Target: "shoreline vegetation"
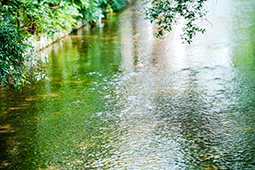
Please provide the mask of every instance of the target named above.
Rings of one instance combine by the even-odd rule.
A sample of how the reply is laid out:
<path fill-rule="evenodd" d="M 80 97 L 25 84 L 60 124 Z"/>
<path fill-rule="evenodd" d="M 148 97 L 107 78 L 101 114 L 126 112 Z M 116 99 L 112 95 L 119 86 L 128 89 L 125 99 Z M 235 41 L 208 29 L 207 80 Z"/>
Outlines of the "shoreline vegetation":
<path fill-rule="evenodd" d="M 127 5 L 128 0 L 49 0 L 17 0 L 13 1 L 9 0 L 2 0 L 0 3 L 0 37 L 1 41 L 0 48 L 0 88 L 15 88 L 16 90 L 20 90 L 24 84 L 29 84 L 33 81 L 38 81 L 47 77 L 43 68 L 42 65 L 46 63 L 48 59 L 42 59 L 36 52 L 46 47 L 74 31 L 75 30 L 86 25 L 89 26 L 99 21 L 106 16 L 106 13 L 117 12 Z"/>
<path fill-rule="evenodd" d="M 91 25 L 86 25 L 88 24 L 81 20 L 77 20 L 77 22 L 76 27 L 72 27 L 68 29 L 64 30 L 60 30 L 59 32 L 55 32 L 54 34 L 50 36 L 46 34 L 43 34 L 37 37 L 31 36 L 33 37 L 28 38 L 27 43 L 33 47 L 36 52 L 41 50 L 58 41 L 64 37 L 68 35 L 74 31 L 75 31 L 85 26 L 87 26 L 91 27 Z M 95 23 L 96 24 L 98 21 L 95 22 Z"/>

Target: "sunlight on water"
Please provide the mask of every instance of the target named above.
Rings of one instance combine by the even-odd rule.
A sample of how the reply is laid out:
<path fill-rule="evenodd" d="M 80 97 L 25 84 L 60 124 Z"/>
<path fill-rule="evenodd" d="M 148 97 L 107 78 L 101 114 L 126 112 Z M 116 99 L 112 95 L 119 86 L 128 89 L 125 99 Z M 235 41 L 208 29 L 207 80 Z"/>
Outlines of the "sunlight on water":
<path fill-rule="evenodd" d="M 197 35 L 191 45 L 183 44 L 180 38 L 180 28 L 176 27 L 172 33 L 166 33 L 160 40 L 154 37 L 155 27 L 140 14 L 141 2 L 137 2 L 119 14 L 111 14 L 93 29 L 85 27 L 46 49 L 42 54 L 48 56 L 50 63 L 46 67 L 50 80 L 39 82 L 26 86 L 21 93 L 10 90 L 0 89 L 0 169 L 33 169 L 37 170 L 58 169 L 200 169 L 208 170 L 219 169 L 255 169 L 255 126 L 254 122 L 255 114 L 255 71 L 254 48 L 255 31 L 254 23 L 255 9 L 253 0 L 242 1 L 238 0 L 218 0 L 214 7 L 208 5 L 211 10 L 206 21 L 200 22 L 206 27 L 207 31 L 204 35 Z"/>

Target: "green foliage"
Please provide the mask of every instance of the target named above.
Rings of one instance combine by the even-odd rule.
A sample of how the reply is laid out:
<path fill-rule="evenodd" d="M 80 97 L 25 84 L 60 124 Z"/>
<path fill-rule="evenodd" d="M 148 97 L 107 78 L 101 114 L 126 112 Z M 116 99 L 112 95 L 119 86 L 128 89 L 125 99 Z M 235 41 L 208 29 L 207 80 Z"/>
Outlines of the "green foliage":
<path fill-rule="evenodd" d="M 25 81 L 26 76 L 24 64 L 24 59 L 23 55 L 26 51 L 27 46 L 22 42 L 23 39 L 19 32 L 16 31 L 15 28 L 11 27 L 7 25 L 1 25 L 0 28 L 0 37 L 1 41 L 0 48 L 0 80 L 1 80 L 0 84 L 4 84 L 3 85 L 8 87 L 8 85 L 14 86 L 15 88 L 23 85 Z"/>
<path fill-rule="evenodd" d="M 0 3 L 0 23 L 7 23 L 15 26 L 20 28 L 24 33 L 35 35 L 39 34 L 44 33 L 51 35 L 55 32 L 61 29 L 65 29 L 76 26 L 76 19 L 81 18 L 88 23 L 94 22 L 102 18 L 105 13 L 119 10 L 124 6 L 127 0 L 17 0 L 13 1 L 7 0 L 2 0 Z"/>
<path fill-rule="evenodd" d="M 102 17 L 102 10 L 99 5 L 99 0 L 74 0 L 75 4 L 80 8 L 78 9 L 82 19 L 89 24 L 89 23 L 98 21 Z"/>
<path fill-rule="evenodd" d="M 103 12 L 112 12 L 120 10 L 124 5 L 125 7 L 125 5 L 127 1 L 123 0 L 101 0 L 100 5 L 101 9 L 102 7 Z"/>
<path fill-rule="evenodd" d="M 53 0 L 37 0 L 39 1 L 33 0 L 16 0 L 14 1 L 4 1 L 0 3 L 0 15 L 2 16 L 0 22 L 3 23 L 7 23 L 13 25 L 18 26 L 23 32 L 35 35 L 39 33 L 46 33 L 50 35 L 62 28 L 65 29 L 75 25 L 76 20 L 75 19 L 79 14 L 79 13 L 75 4 L 69 3 L 65 1 L 59 0 L 51 1 Z"/>
<path fill-rule="evenodd" d="M 79 13 L 83 16 L 81 18 L 87 22 L 88 24 L 91 23 L 98 21 L 101 18 L 108 12 L 112 12 L 120 10 L 120 9 L 127 4 L 125 3 L 129 0 L 74 0 L 75 5 L 78 6 Z"/>
<path fill-rule="evenodd" d="M 189 43 L 191 43 L 193 38 L 196 34 L 198 32 L 204 33 L 205 29 L 199 27 L 196 23 L 199 19 L 204 17 L 205 16 L 207 12 L 204 8 L 204 3 L 208 0 L 154 0 L 152 1 L 148 1 L 145 3 L 151 3 L 152 7 L 148 7 L 146 10 L 147 19 L 148 19 L 152 22 L 156 21 L 158 25 L 158 32 L 156 36 L 159 37 L 163 35 L 163 31 L 165 30 L 170 32 L 173 28 L 173 26 L 179 24 L 180 20 L 184 20 L 185 26 L 181 29 L 183 30 L 183 34 L 181 35 L 182 39 L 183 39 Z"/>
<path fill-rule="evenodd" d="M 32 80 L 38 80 L 45 77 L 44 71 L 41 66 L 42 62 L 32 51 L 30 53 L 28 49 L 32 49 L 32 47 L 24 43 L 25 38 L 23 33 L 22 33 L 14 27 L 7 25 L 0 25 L 0 41 L 1 39 L 0 48 L 0 85 L 4 85 L 6 87 L 12 86 L 16 89 L 20 89 L 25 83 L 29 83 L 28 79 Z M 30 61 L 33 60 L 33 62 Z"/>

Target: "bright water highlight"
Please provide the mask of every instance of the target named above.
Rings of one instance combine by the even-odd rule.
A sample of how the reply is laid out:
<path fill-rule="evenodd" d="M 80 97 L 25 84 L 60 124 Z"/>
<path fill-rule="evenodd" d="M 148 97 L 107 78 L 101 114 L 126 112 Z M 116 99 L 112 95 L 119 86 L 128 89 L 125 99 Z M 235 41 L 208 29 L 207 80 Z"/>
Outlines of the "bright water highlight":
<path fill-rule="evenodd" d="M 144 20 L 144 16 L 139 13 L 141 6 L 140 1 L 135 3 L 121 13 L 109 15 L 103 22 L 92 29 L 84 28 L 48 48 L 49 64 L 46 68 L 50 80 L 41 82 L 26 86 L 21 93 L 2 89 L 0 93 L 0 169 L 34 169 L 38 170 L 55 169 L 197 169 L 211 170 L 216 169 L 255 169 L 255 41 L 255 2 L 251 0 L 220 0 L 215 3 L 207 3 L 210 10 L 207 20 L 200 22 L 206 27 L 207 31 L 204 35 L 197 35 L 192 44 L 182 44 L 179 28 L 159 39 L 154 38 L 155 26 Z"/>

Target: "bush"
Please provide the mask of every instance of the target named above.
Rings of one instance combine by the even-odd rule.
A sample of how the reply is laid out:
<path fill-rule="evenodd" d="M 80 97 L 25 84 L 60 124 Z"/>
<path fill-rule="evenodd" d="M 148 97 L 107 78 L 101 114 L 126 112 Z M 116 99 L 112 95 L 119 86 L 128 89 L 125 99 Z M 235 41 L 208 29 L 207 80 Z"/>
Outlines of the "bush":
<path fill-rule="evenodd" d="M 0 25 L 0 38 L 1 42 L 0 47 L 0 80 L 1 80 L 0 84 L 2 84 L 7 87 L 8 87 L 8 85 L 14 86 L 15 88 L 19 88 L 25 83 L 26 79 L 26 74 L 25 67 L 24 63 L 25 61 L 23 56 L 26 51 L 27 47 L 27 45 L 23 43 L 23 37 L 20 32 L 18 32 L 15 28 L 10 26 L 11 25 Z"/>
<path fill-rule="evenodd" d="M 25 83 L 29 83 L 29 80 L 39 80 L 45 77 L 44 71 L 41 66 L 42 62 L 38 56 L 33 53 L 33 48 L 25 43 L 24 40 L 26 39 L 24 35 L 21 31 L 10 25 L 0 25 L 0 42 L 1 40 L 0 47 L 0 85 L 4 85 L 6 87 L 13 87 L 16 89 L 20 89 Z"/>

